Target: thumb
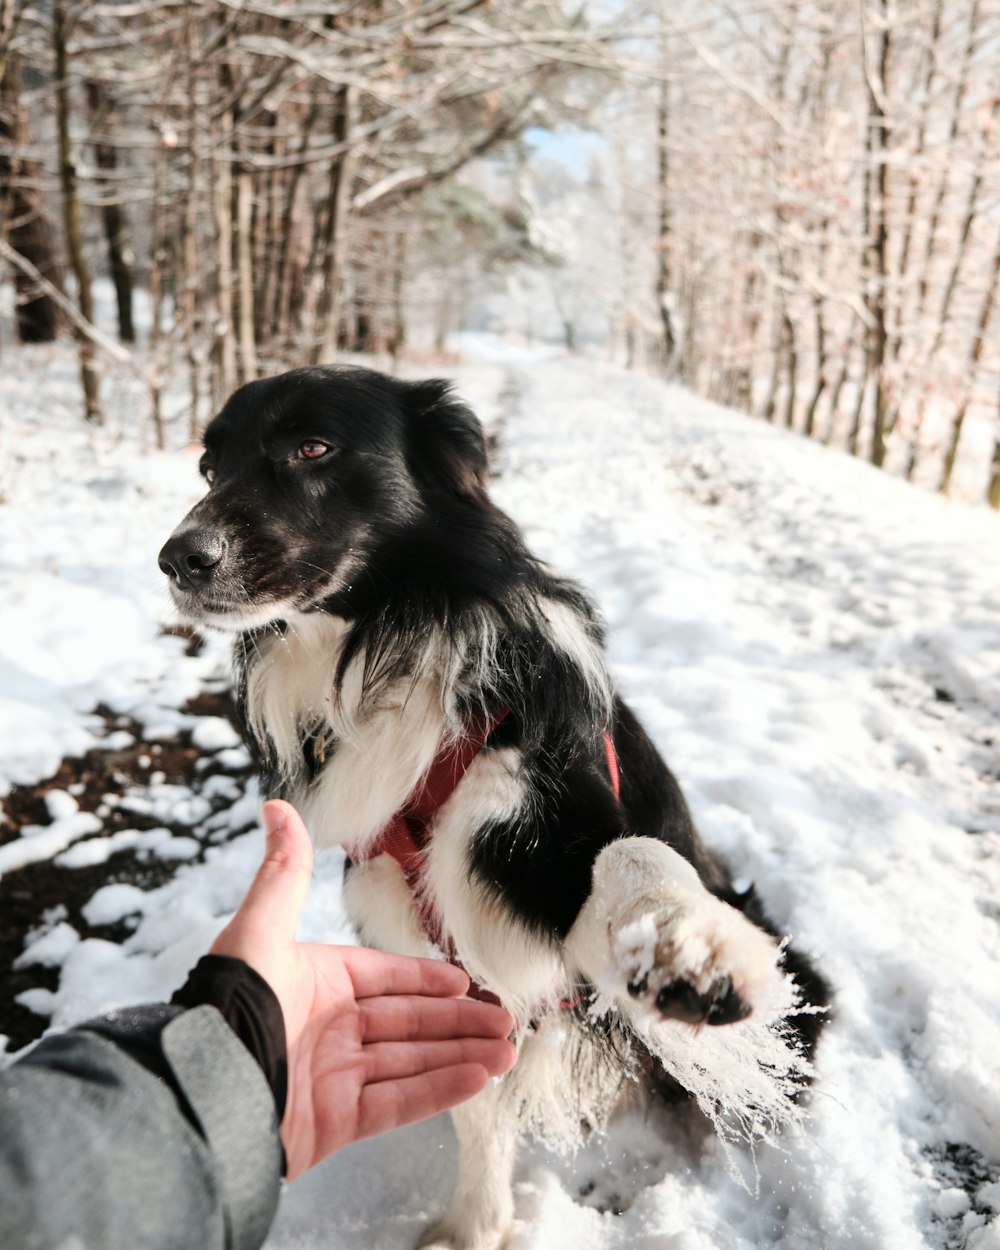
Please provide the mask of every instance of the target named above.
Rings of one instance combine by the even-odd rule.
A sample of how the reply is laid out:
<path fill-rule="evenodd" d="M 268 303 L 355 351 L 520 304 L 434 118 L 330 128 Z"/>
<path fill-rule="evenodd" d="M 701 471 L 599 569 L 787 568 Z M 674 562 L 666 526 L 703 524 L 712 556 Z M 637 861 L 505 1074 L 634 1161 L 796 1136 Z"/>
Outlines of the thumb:
<path fill-rule="evenodd" d="M 273 938 L 293 938 L 310 883 L 313 857 L 310 837 L 298 812 L 288 802 L 273 800 L 264 804 L 262 814 L 266 837 L 265 856 L 231 925 L 245 926 L 266 932 Z"/>

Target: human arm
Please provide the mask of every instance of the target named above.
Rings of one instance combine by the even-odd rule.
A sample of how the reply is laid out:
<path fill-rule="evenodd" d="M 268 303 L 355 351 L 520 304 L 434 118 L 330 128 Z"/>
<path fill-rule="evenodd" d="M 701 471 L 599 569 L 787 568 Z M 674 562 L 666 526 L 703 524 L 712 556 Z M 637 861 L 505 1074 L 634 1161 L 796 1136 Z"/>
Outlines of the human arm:
<path fill-rule="evenodd" d="M 267 804 L 268 853 L 243 905 L 212 948 L 223 964 L 245 959 L 268 983 L 248 971 L 230 995 L 203 985 L 181 1004 L 130 1009 L 45 1041 L 0 1076 L 0 1244 L 7 1250 L 58 1246 L 74 1235 L 87 1247 L 258 1247 L 266 1234 L 277 1198 L 281 1155 L 274 1093 L 282 1060 L 287 1061 L 288 1103 L 282 1127 L 290 1179 L 349 1141 L 432 1114 L 467 1097 L 513 1061 L 508 1014 L 486 1004 L 454 1000 L 468 985 L 464 973 L 433 961 L 408 960 L 359 949 L 299 945 L 293 935 L 310 876 L 308 838 L 295 811 L 283 804 Z M 234 1031 L 222 1021 L 237 998 L 267 1040 L 263 1048 L 233 1019 Z M 269 1013 L 267 983 L 278 992 Z"/>

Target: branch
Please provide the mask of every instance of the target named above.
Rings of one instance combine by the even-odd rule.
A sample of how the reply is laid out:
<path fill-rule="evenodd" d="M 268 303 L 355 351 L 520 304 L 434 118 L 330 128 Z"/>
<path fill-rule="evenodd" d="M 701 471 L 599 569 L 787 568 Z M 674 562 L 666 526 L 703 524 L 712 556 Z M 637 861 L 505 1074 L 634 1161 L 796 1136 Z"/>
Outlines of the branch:
<path fill-rule="evenodd" d="M 4 240 L 0 239 L 0 258 L 6 260 L 23 273 L 43 291 L 69 318 L 77 329 L 113 359 L 129 368 L 132 373 L 148 385 L 149 377 L 136 362 L 132 354 L 126 349 L 112 340 L 84 317 L 68 298 L 29 261 Z"/>
<path fill-rule="evenodd" d="M 502 116 L 486 133 L 462 148 L 446 164 L 436 167 L 416 166 L 394 172 L 354 197 L 351 203 L 351 210 L 358 215 L 366 215 L 374 209 L 445 179 L 497 143 L 509 137 L 516 130 L 520 118 L 530 105 L 530 100 L 511 114 Z"/>

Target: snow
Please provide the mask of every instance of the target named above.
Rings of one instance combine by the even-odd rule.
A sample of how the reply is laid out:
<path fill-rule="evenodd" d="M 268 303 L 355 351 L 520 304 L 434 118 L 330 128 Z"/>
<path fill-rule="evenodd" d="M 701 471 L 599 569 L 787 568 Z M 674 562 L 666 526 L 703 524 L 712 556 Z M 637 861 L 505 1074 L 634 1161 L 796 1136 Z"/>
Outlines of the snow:
<path fill-rule="evenodd" d="M 106 862 L 111 856 L 125 850 L 134 850 L 145 856 L 155 855 L 162 859 L 177 860 L 195 858 L 200 852 L 202 844 L 195 838 L 174 836 L 169 829 L 160 827 L 148 830 L 125 829 L 112 834 L 88 839 L 75 844 L 56 858 L 55 862 L 59 867 L 68 868 L 88 867 Z"/>
<path fill-rule="evenodd" d="M 653 380 L 583 360 L 537 355 L 490 340 L 480 360 L 455 370 L 462 393 L 503 432 L 494 494 L 543 556 L 582 580 L 602 605 L 616 677 L 680 778 L 702 832 L 836 986 L 836 1014 L 817 1055 L 818 1078 L 803 1125 L 752 1152 L 718 1141 L 690 1108 L 628 1116 L 568 1162 L 536 1145 L 523 1148 L 515 1175 L 518 1228 L 509 1250 L 897 1250 L 1000 1247 L 1000 739 L 1000 517 L 923 493 L 857 462 Z M 0 792 L 51 775 L 64 755 L 123 740 L 93 710 L 100 704 L 139 723 L 147 740 L 190 731 L 210 762 L 247 762 L 227 723 L 185 713 L 185 703 L 226 671 L 224 643 L 190 657 L 183 640 L 160 633 L 168 611 L 154 555 L 199 490 L 195 451 L 147 452 L 125 417 L 105 434 L 83 430 L 69 397 L 73 372 L 60 356 L 41 357 L 32 378 L 5 377 L 0 390 L 0 449 L 17 448 L 0 510 Z M 236 905 L 262 852 L 254 794 L 217 775 L 199 793 L 161 781 L 130 789 L 121 804 L 164 827 L 105 836 L 67 791 L 49 798 L 49 823 L 0 846 L 0 874 L 54 855 L 65 868 L 94 866 L 125 846 L 176 864 L 174 876 L 152 890 L 112 883 L 97 890 L 85 913 L 92 923 L 134 923 L 123 943 L 79 935 L 61 918 L 30 938 L 22 966 L 59 967 L 59 985 L 19 996 L 58 1027 L 125 1003 L 170 995 Z M 286 1191 L 268 1250 L 410 1247 L 446 1203 L 455 1161 L 454 1135 L 444 1117 L 346 1150 Z M 340 894 L 341 856 L 321 853 L 300 931 L 309 939 L 351 941 Z M 232 805 L 210 815 L 213 795 Z"/>
<path fill-rule="evenodd" d="M 20 839 L 0 847 L 0 878 L 6 873 L 30 863 L 48 860 L 78 839 L 101 829 L 101 821 L 93 813 L 77 812 L 60 818 L 47 826 L 24 826 L 20 831 Z"/>
<path fill-rule="evenodd" d="M 145 908 L 148 897 L 146 893 L 135 886 L 124 883 L 113 883 L 100 888 L 83 910 L 83 916 L 89 925 L 111 925 L 134 913 L 141 913 Z"/>
<path fill-rule="evenodd" d="M 80 939 L 79 933 L 63 919 L 35 936 L 30 936 L 26 942 L 24 951 L 15 962 L 15 967 L 20 968 L 38 965 L 49 967 L 58 967 L 62 965 L 71 950 L 76 946 Z"/>
<path fill-rule="evenodd" d="M 74 796 L 67 791 L 57 790 L 50 790 L 45 797 L 45 802 L 50 818 L 54 821 L 71 816 L 79 811 L 79 805 Z"/>
<path fill-rule="evenodd" d="M 240 743 L 239 736 L 229 722 L 220 717 L 205 717 L 200 719 L 192 732 L 192 740 L 195 746 L 206 752 L 213 752 L 228 748 L 238 747 Z"/>

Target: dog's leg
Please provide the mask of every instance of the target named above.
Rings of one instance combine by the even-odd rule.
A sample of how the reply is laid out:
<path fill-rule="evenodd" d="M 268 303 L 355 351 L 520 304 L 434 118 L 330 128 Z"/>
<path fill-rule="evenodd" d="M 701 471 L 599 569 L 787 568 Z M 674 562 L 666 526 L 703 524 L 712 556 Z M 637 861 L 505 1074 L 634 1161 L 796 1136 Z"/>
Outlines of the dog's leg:
<path fill-rule="evenodd" d="M 516 1109 L 509 1105 L 509 1084 L 503 1078 L 491 1082 L 480 1094 L 451 1111 L 459 1145 L 459 1170 L 449 1210 L 440 1222 L 430 1227 L 419 1242 L 419 1250 L 500 1250 L 509 1235 L 513 1217 L 511 1178 L 518 1133 Z"/>
<path fill-rule="evenodd" d="M 510 1098 L 507 1080 L 492 1080 L 480 1094 L 451 1112 L 458 1140 L 459 1170 L 450 1207 L 445 1217 L 426 1232 L 418 1245 L 427 1250 L 495 1250 L 503 1244 L 512 1220 L 511 1174 L 517 1137 L 517 1112 Z M 344 894 L 349 914 L 363 940 L 377 940 L 386 948 L 415 955 L 427 954 L 427 942 L 400 866 L 386 854 L 353 866 L 345 878 Z"/>
<path fill-rule="evenodd" d="M 351 864 L 344 878 L 343 895 L 347 913 L 363 944 L 370 944 L 384 950 L 407 955 L 427 957 L 430 953 L 428 940 L 421 924 L 410 888 L 398 863 L 387 854 L 380 854 L 372 860 Z"/>
<path fill-rule="evenodd" d="M 695 1024 L 723 1025 L 769 1010 L 780 986 L 777 943 L 733 908 L 706 891 L 693 867 L 667 844 L 651 838 L 625 837 L 606 846 L 594 861 L 591 892 L 565 942 L 567 962 L 605 994 L 613 996 L 621 1009 L 635 1020 L 659 1017 L 680 1019 Z"/>

